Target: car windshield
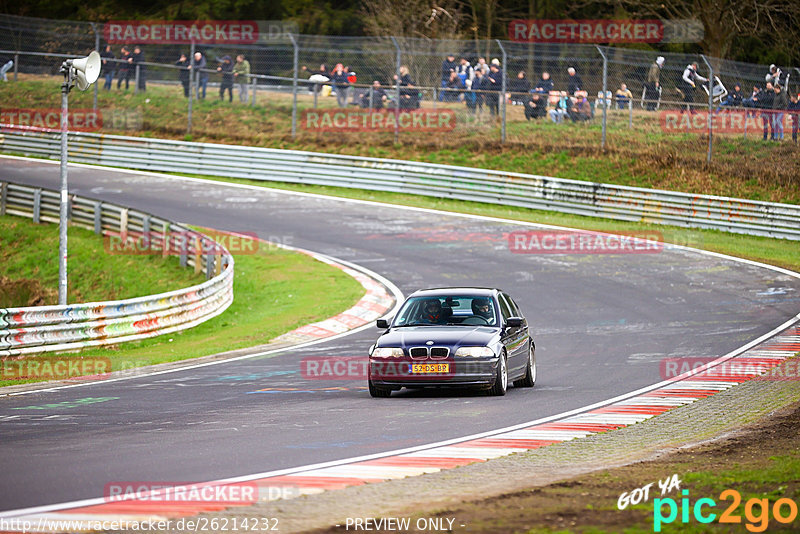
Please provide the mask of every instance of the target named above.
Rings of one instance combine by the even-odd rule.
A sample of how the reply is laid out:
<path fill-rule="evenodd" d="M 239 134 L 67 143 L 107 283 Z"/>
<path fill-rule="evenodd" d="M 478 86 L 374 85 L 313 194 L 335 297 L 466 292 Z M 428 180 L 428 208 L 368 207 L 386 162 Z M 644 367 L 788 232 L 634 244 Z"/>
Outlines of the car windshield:
<path fill-rule="evenodd" d="M 448 296 L 432 297 L 422 296 L 409 298 L 402 306 L 393 323 L 394 327 L 429 325 L 450 325 L 493 326 L 497 324 L 496 309 L 493 299 L 487 296 L 471 295 L 450 295 Z"/>

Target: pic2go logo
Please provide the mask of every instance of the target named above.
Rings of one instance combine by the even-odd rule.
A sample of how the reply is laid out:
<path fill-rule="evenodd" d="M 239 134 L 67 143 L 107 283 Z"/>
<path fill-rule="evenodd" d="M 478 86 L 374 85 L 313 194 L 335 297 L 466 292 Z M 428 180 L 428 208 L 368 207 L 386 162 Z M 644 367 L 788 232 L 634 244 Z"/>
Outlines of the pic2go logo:
<path fill-rule="evenodd" d="M 701 498 L 691 505 L 688 497 L 689 491 L 685 489 L 681 491 L 683 496 L 680 500 L 680 507 L 673 498 L 654 498 L 653 523 L 654 532 L 660 532 L 663 524 L 672 524 L 677 518 L 680 511 L 680 523 L 687 524 L 690 520 L 690 512 L 699 523 L 707 524 L 717 520 L 717 514 L 710 511 L 709 508 L 716 508 L 717 504 L 712 498 Z M 793 523 L 798 514 L 798 508 L 796 503 L 788 498 L 781 498 L 774 502 L 771 509 L 769 499 L 765 498 L 751 498 L 744 503 L 745 528 L 751 532 L 763 532 L 768 528 L 770 519 L 770 512 L 776 521 L 783 524 Z M 736 490 L 728 489 L 721 492 L 718 498 L 722 501 L 732 500 L 730 504 L 719 517 L 718 522 L 728 524 L 742 524 L 742 517 L 736 512 L 742 502 L 741 494 Z"/>

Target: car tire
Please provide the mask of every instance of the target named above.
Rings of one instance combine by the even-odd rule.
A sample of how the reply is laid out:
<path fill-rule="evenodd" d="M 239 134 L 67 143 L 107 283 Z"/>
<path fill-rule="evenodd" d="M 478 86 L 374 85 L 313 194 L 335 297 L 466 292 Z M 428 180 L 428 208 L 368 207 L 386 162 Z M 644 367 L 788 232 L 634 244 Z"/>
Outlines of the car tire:
<path fill-rule="evenodd" d="M 535 385 L 536 375 L 536 366 L 534 350 L 532 343 L 529 349 L 529 356 L 526 368 L 526 373 L 524 377 L 513 382 L 515 387 L 532 387 Z"/>
<path fill-rule="evenodd" d="M 504 396 L 506 393 L 508 385 L 508 372 L 505 352 L 503 353 L 498 360 L 495 382 L 489 392 L 490 396 Z"/>
<path fill-rule="evenodd" d="M 368 387 L 370 395 L 375 398 L 387 398 L 391 396 L 392 390 L 391 388 L 387 388 L 374 385 L 371 379 L 368 383 Z"/>

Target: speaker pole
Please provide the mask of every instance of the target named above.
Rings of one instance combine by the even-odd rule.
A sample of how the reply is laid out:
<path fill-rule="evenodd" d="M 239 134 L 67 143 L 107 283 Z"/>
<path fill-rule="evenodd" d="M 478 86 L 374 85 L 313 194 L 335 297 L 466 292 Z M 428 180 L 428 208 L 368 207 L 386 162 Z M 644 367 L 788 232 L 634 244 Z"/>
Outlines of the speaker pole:
<path fill-rule="evenodd" d="M 58 304 L 62 306 L 67 304 L 67 256 L 68 252 L 67 239 L 68 211 L 68 180 L 67 157 L 68 115 L 68 96 L 72 81 L 72 61 L 65 61 L 62 65 L 61 70 L 64 74 L 64 81 L 61 86 L 61 157 L 60 166 L 61 180 L 59 226 L 59 273 Z"/>

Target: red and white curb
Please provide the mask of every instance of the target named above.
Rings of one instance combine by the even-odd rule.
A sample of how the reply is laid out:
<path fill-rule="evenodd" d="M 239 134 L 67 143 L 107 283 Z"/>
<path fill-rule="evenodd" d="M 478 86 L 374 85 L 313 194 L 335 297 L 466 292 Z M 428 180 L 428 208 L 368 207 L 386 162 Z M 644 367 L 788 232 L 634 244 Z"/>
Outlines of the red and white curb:
<path fill-rule="evenodd" d="M 800 351 L 800 327 L 796 317 L 779 328 L 776 334 L 769 334 L 728 355 L 669 380 L 591 407 L 502 430 L 404 450 L 304 467 L 204 483 L 201 485 L 222 486 L 249 484 L 258 486 L 258 501 L 263 502 L 430 473 L 491 459 L 633 425 L 680 406 L 686 405 L 755 378 L 798 380 L 796 373 L 790 376 L 775 372 L 783 362 Z M 165 502 L 146 497 L 115 502 L 99 499 L 0 513 L 0 519 L 13 518 L 20 525 L 25 523 L 29 531 L 48 531 L 43 525 L 67 521 L 74 525 L 80 522 L 88 526 L 104 520 L 157 522 L 250 505 L 209 502 Z"/>

